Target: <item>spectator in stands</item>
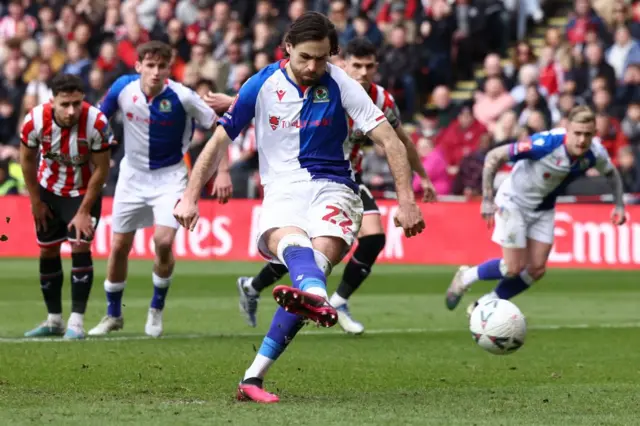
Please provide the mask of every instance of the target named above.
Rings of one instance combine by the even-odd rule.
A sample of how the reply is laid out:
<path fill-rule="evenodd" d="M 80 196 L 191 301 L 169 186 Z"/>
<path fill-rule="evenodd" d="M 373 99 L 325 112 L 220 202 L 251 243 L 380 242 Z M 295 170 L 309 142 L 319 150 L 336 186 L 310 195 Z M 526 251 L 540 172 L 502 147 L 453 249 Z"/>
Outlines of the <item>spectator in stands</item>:
<path fill-rule="evenodd" d="M 521 132 L 521 128 L 518 124 L 517 119 L 518 118 L 515 112 L 511 110 L 508 110 L 501 115 L 493 129 L 491 135 L 493 140 L 492 144 L 496 146 L 515 142 Z"/>
<path fill-rule="evenodd" d="M 498 77 L 502 82 L 503 89 L 509 90 L 513 87 L 511 79 L 507 76 L 502 67 L 500 57 L 496 54 L 488 54 L 484 61 L 484 76 L 476 80 L 477 84 L 477 93 L 486 91 L 485 85 L 487 80 L 493 77 Z"/>
<path fill-rule="evenodd" d="M 511 62 L 505 69 L 505 74 L 509 76 L 510 79 L 514 80 L 519 77 L 521 68 L 526 65 L 536 65 L 537 59 L 532 47 L 529 42 L 523 40 L 518 42 L 513 50 L 513 53 L 511 58 Z"/>
<path fill-rule="evenodd" d="M 393 190 L 393 179 L 384 150 L 384 148 L 375 143 L 373 149 L 368 150 L 364 153 L 363 162 L 362 181 L 373 191 L 384 191 Z"/>
<path fill-rule="evenodd" d="M 545 96 L 556 97 L 564 83 L 564 73 L 561 64 L 556 58 L 554 49 L 550 46 L 544 46 L 541 50 L 540 60 L 538 64 L 539 68 L 539 84 L 544 90 L 540 89 L 541 93 L 545 94 Z"/>
<path fill-rule="evenodd" d="M 531 84 L 526 89 L 525 99 L 515 107 L 515 111 L 518 116 L 518 124 L 524 127 L 528 121 L 530 114 L 536 111 L 543 114 L 543 124 L 547 127 L 551 127 L 551 113 L 547 103 L 544 97 L 539 91 L 537 85 Z"/>
<path fill-rule="evenodd" d="M 431 115 L 435 116 L 436 122 L 436 129 L 444 129 L 455 119 L 460 109 L 452 102 L 450 90 L 447 86 L 442 85 L 435 88 L 432 95 L 433 110 Z"/>
<path fill-rule="evenodd" d="M 467 197 L 472 197 L 482 195 L 482 176 L 485 156 L 492 146 L 490 136 L 486 133 L 480 138 L 480 142 L 476 150 L 464 157 L 460 163 L 460 170 L 455 177 L 452 187 L 452 194 L 457 195 L 463 195 Z"/>
<path fill-rule="evenodd" d="M 525 127 L 528 135 L 530 136 L 543 131 L 549 129 L 549 125 L 547 121 L 547 118 L 543 112 L 539 110 L 534 110 L 529 113 L 527 119 Z"/>
<path fill-rule="evenodd" d="M 451 177 L 448 172 L 448 163 L 439 147 L 434 147 L 432 139 L 425 137 L 421 137 L 417 143 L 417 150 L 422 162 L 423 166 L 431 181 L 436 191 L 437 195 L 448 195 L 451 191 Z M 416 174 L 413 181 L 413 188 L 416 193 L 421 192 L 421 178 Z"/>
<path fill-rule="evenodd" d="M 623 132 L 630 142 L 636 149 L 638 154 L 640 155 L 640 99 L 637 99 L 629 104 L 623 121 L 621 125 Z"/>
<path fill-rule="evenodd" d="M 49 101 L 53 96 L 49 84 L 54 75 L 48 62 L 39 62 L 39 72 L 36 78 L 28 83 L 24 98 L 24 107 L 25 111 L 28 111 L 39 104 Z"/>
<path fill-rule="evenodd" d="M 627 146 L 628 142 L 618 123 L 609 116 L 603 113 L 599 113 L 596 117 L 596 133 L 601 143 L 606 149 L 614 164 L 617 164 L 618 152 L 623 146 Z"/>
<path fill-rule="evenodd" d="M 428 72 L 424 87 L 430 89 L 435 86 L 442 85 L 451 85 L 453 74 L 451 71 L 452 65 L 452 50 L 454 34 L 456 31 L 456 23 L 450 7 L 444 2 L 437 2 L 433 7 L 430 15 L 426 16 L 420 25 L 420 31 L 423 41 L 420 47 L 421 66 L 427 68 Z"/>
<path fill-rule="evenodd" d="M 85 84 L 85 86 L 88 86 L 89 74 L 92 62 L 85 48 L 81 44 L 74 40 L 70 40 L 67 44 L 67 59 L 61 71 L 62 73 L 75 75 L 81 78 Z"/>
<path fill-rule="evenodd" d="M 345 33 L 349 24 L 348 13 L 348 2 L 344 0 L 332 0 L 329 6 L 329 11 L 328 16 L 336 28 L 340 45 L 345 46 L 348 42 L 345 36 Z"/>
<path fill-rule="evenodd" d="M 588 0 L 575 0 L 574 15 L 568 22 L 566 29 L 566 36 L 568 40 L 572 45 L 583 44 L 587 41 L 587 34 L 590 30 L 594 32 L 603 40 L 606 35 L 606 28 L 604 23 L 602 20 L 591 7 Z"/>
<path fill-rule="evenodd" d="M 407 20 L 405 16 L 406 8 L 405 2 L 396 0 L 390 3 L 386 1 L 377 20 L 377 26 L 383 34 L 386 43 L 390 43 L 390 34 L 393 27 L 403 23 L 407 31 L 407 41 L 412 44 L 416 42 L 417 32 L 417 27 L 415 22 L 411 20 Z"/>
<path fill-rule="evenodd" d="M 604 60 L 602 48 L 596 41 L 588 44 L 585 55 L 586 61 L 580 68 L 575 71 L 576 77 L 577 93 L 587 98 L 589 97 L 588 89 L 590 88 L 592 80 L 598 77 L 604 77 L 607 83 L 607 90 L 612 93 L 615 88 L 616 83 L 615 70 Z"/>
<path fill-rule="evenodd" d="M 537 66 L 533 64 L 525 64 L 519 69 L 518 78 L 519 84 L 511 89 L 510 93 L 513 98 L 515 103 L 519 104 L 525 101 L 527 95 L 527 91 L 530 86 L 538 87 L 537 89 L 543 97 L 547 97 L 549 93 L 545 87 L 539 84 L 539 75 Z"/>
<path fill-rule="evenodd" d="M 474 106 L 474 116 L 484 125 L 491 130 L 502 113 L 514 106 L 515 102 L 512 96 L 505 89 L 502 78 L 495 76 L 487 79 L 485 86 L 485 92 L 476 95 L 476 102 Z"/>
<path fill-rule="evenodd" d="M 18 158 L 18 152 L 19 140 L 18 133 L 19 113 L 15 103 L 12 102 L 10 98 L 0 96 L 0 159 L 12 157 L 16 159 Z"/>
<path fill-rule="evenodd" d="M 32 16 L 25 14 L 23 3 L 21 0 L 11 0 L 8 5 L 8 15 L 4 16 L 0 21 L 0 39 L 9 39 L 15 36 L 18 23 L 22 22 L 26 23 L 29 34 L 33 34 L 38 26 L 38 21 Z"/>
<path fill-rule="evenodd" d="M 169 1 L 163 1 L 158 5 L 158 9 L 156 11 L 156 18 L 154 26 L 151 30 L 150 33 L 152 39 L 166 41 L 167 37 L 166 33 L 169 21 L 174 17 L 174 11 L 172 5 Z"/>
<path fill-rule="evenodd" d="M 615 44 L 606 51 L 606 60 L 608 64 L 612 66 L 615 72 L 616 79 L 619 81 L 623 81 L 625 72 L 629 65 L 634 64 L 640 64 L 640 46 L 637 41 L 632 39 L 629 30 L 626 26 L 621 26 L 616 29 L 615 36 Z"/>
<path fill-rule="evenodd" d="M 105 84 L 109 86 L 120 76 L 126 73 L 127 69 L 116 53 L 116 46 L 114 42 L 109 40 L 104 42 L 100 48 L 99 54 L 95 62 L 95 67 L 101 70 L 104 76 Z"/>
<path fill-rule="evenodd" d="M 403 113 L 403 121 L 412 121 L 415 110 L 416 96 L 416 83 L 414 75 L 418 68 L 418 64 L 415 47 L 407 43 L 406 36 L 406 30 L 402 24 L 393 28 L 391 32 L 391 42 L 389 46 L 382 50 L 379 71 L 381 77 L 382 85 L 394 95 L 398 103 L 402 106 Z"/>
<path fill-rule="evenodd" d="M 638 155 L 631 146 L 624 146 L 618 151 L 617 158 L 618 169 L 622 179 L 625 193 L 640 193 L 640 163 L 638 160 Z"/>
<path fill-rule="evenodd" d="M 0 96 L 4 96 L 10 102 L 18 108 L 22 103 L 26 87 L 22 79 L 20 66 L 19 64 L 19 60 L 15 59 L 10 59 L 5 62 L 2 72 L 0 83 Z"/>
<path fill-rule="evenodd" d="M 473 107 L 471 102 L 467 102 L 462 107 L 457 117 L 444 129 L 436 136 L 435 141 L 436 145 L 442 153 L 449 167 L 449 174 L 454 175 L 457 173 L 459 164 L 464 157 L 477 149 L 481 138 L 487 131 L 486 127 L 482 124 L 473 116 L 472 109 Z"/>
<path fill-rule="evenodd" d="M 5 160 L 0 160 L 0 196 L 12 195 L 16 195 L 19 193 L 18 188 L 18 183 L 15 178 L 11 177 L 9 174 L 9 162 Z"/>
<path fill-rule="evenodd" d="M 616 103 L 621 104 L 628 104 L 640 98 L 640 65 L 630 65 L 627 69 L 622 83 L 618 86 L 616 93 Z"/>
<path fill-rule="evenodd" d="M 384 37 L 381 31 L 376 25 L 376 23 L 370 20 L 365 12 L 361 12 L 356 16 L 355 16 L 343 34 L 343 38 L 346 40 L 350 40 L 357 37 L 364 37 L 370 40 L 378 48 L 382 47 L 384 41 Z M 409 38 L 407 37 L 406 26 L 402 23 L 399 24 L 405 29 L 405 39 L 408 44 L 411 43 Z M 388 43 L 392 43 L 391 34 Z"/>

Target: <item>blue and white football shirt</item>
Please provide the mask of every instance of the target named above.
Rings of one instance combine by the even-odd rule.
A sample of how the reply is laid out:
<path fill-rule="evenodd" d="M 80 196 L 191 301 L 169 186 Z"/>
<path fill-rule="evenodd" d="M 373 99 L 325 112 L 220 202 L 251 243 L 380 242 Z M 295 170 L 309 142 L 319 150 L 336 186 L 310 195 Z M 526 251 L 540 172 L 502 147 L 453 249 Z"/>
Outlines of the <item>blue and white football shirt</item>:
<path fill-rule="evenodd" d="M 559 128 L 535 134 L 528 141 L 515 143 L 510 148 L 510 160 L 515 162 L 512 172 L 500 186 L 498 193 L 509 197 L 518 205 L 524 208 L 538 211 L 554 209 L 557 195 L 562 193 L 571 182 L 585 174 L 588 169 L 594 167 L 602 174 L 607 174 L 614 168 L 606 150 L 595 138 L 589 150 L 581 158 L 572 158 L 567 151 L 564 143 L 566 135 L 566 129 Z"/>
<path fill-rule="evenodd" d="M 295 84 L 284 69 L 287 61 L 283 60 L 266 67 L 250 78 L 242 87 L 230 108 L 218 122 L 224 127 L 230 139 L 234 140 L 243 129 L 255 118 L 256 141 L 259 155 L 260 176 L 263 184 L 268 185 L 272 183 L 285 184 L 293 182 L 323 179 L 344 184 L 357 191 L 349 159 L 350 149 L 348 137 L 350 116 L 355 126 L 366 134 L 386 119 L 385 115 L 374 103 L 359 83 L 349 77 L 341 68 L 328 64 L 327 71 L 314 87 L 302 87 Z"/>
<path fill-rule="evenodd" d="M 115 81 L 98 107 L 110 119 L 119 108 L 123 111 L 125 157 L 129 166 L 139 170 L 153 170 L 170 167 L 181 163 L 190 143 L 196 121 L 205 128 L 211 128 L 215 121 L 215 113 L 194 91 L 179 83 L 168 80 L 160 94 L 149 100 L 142 91 L 140 74 L 122 76 Z"/>

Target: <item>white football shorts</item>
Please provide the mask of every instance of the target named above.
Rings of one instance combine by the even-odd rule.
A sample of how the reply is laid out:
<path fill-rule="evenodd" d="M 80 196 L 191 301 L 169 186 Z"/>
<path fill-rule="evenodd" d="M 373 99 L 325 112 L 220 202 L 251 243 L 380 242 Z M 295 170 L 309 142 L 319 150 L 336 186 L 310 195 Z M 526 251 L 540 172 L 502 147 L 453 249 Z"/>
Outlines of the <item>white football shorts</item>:
<path fill-rule="evenodd" d="M 176 229 L 180 226 L 173 215 L 173 209 L 186 188 L 188 178 L 186 168 L 183 163 L 163 169 L 142 171 L 128 166 L 123 158 L 121 165 L 112 206 L 112 232 L 127 233 L 155 225 L 160 225 Z"/>
<path fill-rule="evenodd" d="M 276 253 L 270 252 L 263 237 L 268 230 L 290 226 L 297 227 L 305 231 L 311 239 L 322 236 L 329 236 L 341 238 L 346 242 L 347 250 L 352 246 L 360 228 L 363 210 L 362 200 L 358 194 L 345 185 L 325 180 L 315 180 L 283 184 L 279 183 L 265 186 L 258 227 L 258 249 L 261 255 L 271 262 L 280 263 Z"/>
<path fill-rule="evenodd" d="M 553 244 L 554 238 L 555 210 L 536 211 L 522 208 L 513 202 L 510 196 L 499 192 L 496 198 L 495 202 L 498 208 L 495 214 L 495 225 L 492 237 L 492 241 L 498 244 L 504 248 L 527 248 L 527 238 L 548 244 Z"/>

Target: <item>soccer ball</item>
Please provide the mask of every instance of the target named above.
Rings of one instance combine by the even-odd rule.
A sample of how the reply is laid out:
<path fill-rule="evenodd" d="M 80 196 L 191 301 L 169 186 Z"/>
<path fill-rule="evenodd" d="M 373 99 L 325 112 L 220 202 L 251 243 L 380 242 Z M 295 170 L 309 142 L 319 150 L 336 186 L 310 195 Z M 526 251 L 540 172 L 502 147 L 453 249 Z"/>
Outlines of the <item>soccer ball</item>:
<path fill-rule="evenodd" d="M 501 355 L 510 354 L 518 350 L 524 343 L 526 332 L 526 321 L 524 316 L 518 307 L 508 300 L 497 299 L 483 302 L 474 309 L 470 318 L 470 331 L 475 342 L 483 349 L 493 354 Z"/>

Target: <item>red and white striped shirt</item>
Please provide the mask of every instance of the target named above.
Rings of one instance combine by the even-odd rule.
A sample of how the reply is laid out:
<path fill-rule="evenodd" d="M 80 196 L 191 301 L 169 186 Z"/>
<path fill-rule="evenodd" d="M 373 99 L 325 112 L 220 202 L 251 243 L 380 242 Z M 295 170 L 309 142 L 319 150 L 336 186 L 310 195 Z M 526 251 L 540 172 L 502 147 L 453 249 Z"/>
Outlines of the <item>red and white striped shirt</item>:
<path fill-rule="evenodd" d="M 40 148 L 41 157 L 37 176 L 40 185 L 47 190 L 57 195 L 65 197 L 73 197 L 85 194 L 93 169 L 90 158 L 92 152 L 100 152 L 108 149 L 113 140 L 113 136 L 107 119 L 101 111 L 87 102 L 83 102 L 80 117 L 76 125 L 69 127 L 61 127 L 55 122 L 52 102 L 48 102 L 37 106 L 25 117 L 21 133 L 21 140 L 23 144 L 32 149 Z"/>
<path fill-rule="evenodd" d="M 381 86 L 372 83 L 368 91 L 368 93 L 374 103 L 384 114 L 388 121 L 394 129 L 400 126 L 400 112 L 392 95 L 385 89 Z M 362 161 L 363 155 L 361 150 L 362 146 L 367 140 L 367 136 L 361 130 L 353 128 L 353 120 L 349 117 L 349 126 L 352 131 L 350 137 L 350 141 L 352 146 L 349 158 L 356 173 L 362 173 Z"/>

